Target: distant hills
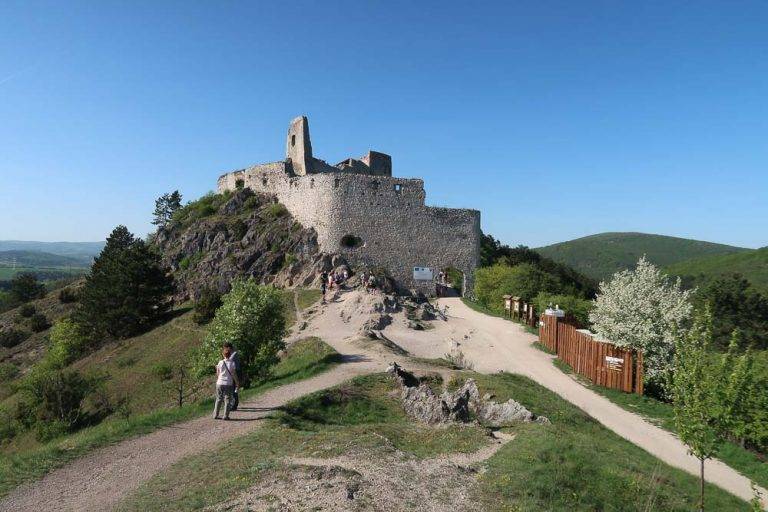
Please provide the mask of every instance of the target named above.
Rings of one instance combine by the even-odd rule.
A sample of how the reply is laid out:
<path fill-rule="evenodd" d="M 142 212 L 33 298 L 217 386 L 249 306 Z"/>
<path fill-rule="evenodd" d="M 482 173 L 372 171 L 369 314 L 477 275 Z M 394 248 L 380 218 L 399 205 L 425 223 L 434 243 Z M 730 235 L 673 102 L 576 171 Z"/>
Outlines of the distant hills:
<path fill-rule="evenodd" d="M 76 258 L 43 252 L 38 251 L 16 250 L 9 250 L 7 251 L 0 251 L 0 265 L 5 266 L 32 267 L 86 267 L 88 263 L 81 258 Z"/>
<path fill-rule="evenodd" d="M 92 259 L 100 253 L 104 246 L 104 242 L 46 242 L 30 241 L 0 240 L 0 252 L 15 251 L 35 252 L 66 257 L 77 261 L 79 265 L 90 265 Z M 71 263 L 64 263 L 65 266 Z"/>
<path fill-rule="evenodd" d="M 749 254 L 755 250 L 721 244 L 662 235 L 626 232 L 612 232 L 588 236 L 535 249 L 539 253 L 556 261 L 570 266 L 588 276 L 598 280 L 605 280 L 617 271 L 634 267 L 637 261 L 642 255 L 646 255 L 647 259 L 658 266 L 665 267 L 696 258 Z"/>
<path fill-rule="evenodd" d="M 739 252 L 734 254 L 717 255 L 691 259 L 668 266 L 665 270 L 671 274 L 680 276 L 685 284 L 691 286 L 699 286 L 721 275 L 735 273 L 741 274 L 749 280 L 753 286 L 768 296 L 768 246 L 760 249 Z"/>

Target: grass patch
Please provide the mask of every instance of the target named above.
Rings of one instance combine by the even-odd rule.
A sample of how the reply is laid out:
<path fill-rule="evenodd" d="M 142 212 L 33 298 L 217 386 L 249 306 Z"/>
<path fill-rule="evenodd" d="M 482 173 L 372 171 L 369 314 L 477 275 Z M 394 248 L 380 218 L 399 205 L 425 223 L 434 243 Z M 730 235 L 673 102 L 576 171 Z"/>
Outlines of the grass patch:
<path fill-rule="evenodd" d="M 556 357 L 552 362 L 557 368 L 567 374 L 574 375 L 585 386 L 626 410 L 639 415 L 651 423 L 671 432 L 676 433 L 673 408 L 671 404 L 660 401 L 648 396 L 622 392 L 618 390 L 597 386 L 587 379 L 576 374 L 571 366 Z M 720 445 L 717 458 L 764 488 L 768 485 L 768 463 L 759 455 L 732 442 L 725 442 Z"/>
<path fill-rule="evenodd" d="M 698 478 L 669 466 L 610 431 L 582 411 L 531 380 L 517 375 L 501 374 L 492 376 L 474 375 L 482 393 L 493 393 L 497 400 L 515 399 L 537 414 L 546 416 L 552 421 L 551 425 L 522 424 L 514 428 L 517 438 L 505 446 L 488 461 L 488 470 L 480 479 L 481 487 L 478 499 L 490 510 L 605 510 L 622 511 L 647 510 L 648 503 L 653 500 L 652 510 L 687 511 L 695 509 L 698 493 Z M 710 510 L 738 510 L 746 508 L 746 503 L 708 483 L 706 499 Z"/>
<path fill-rule="evenodd" d="M 157 511 L 197 510 L 230 498 L 247 489 L 271 471 L 279 471 L 284 468 L 282 458 L 288 456 L 331 457 L 358 450 L 386 449 L 392 446 L 421 458 L 432 457 L 451 452 L 473 452 L 487 443 L 485 431 L 478 427 L 463 427 L 431 428 L 413 423 L 404 414 L 397 398 L 393 395 L 394 381 L 384 373 L 360 377 L 336 387 L 308 395 L 290 403 L 274 417 L 267 420 L 261 429 L 233 441 L 237 445 L 238 457 L 231 457 L 231 451 L 212 450 L 186 458 L 154 477 L 120 505 L 119 510 L 148 512 Z M 228 471 L 221 473 L 220 467 L 226 467 Z"/>
<path fill-rule="evenodd" d="M 97 425 L 19 453 L 10 453 L 0 459 L 0 496 L 3 496 L 16 486 L 39 478 L 50 471 L 86 454 L 94 449 L 133 437 L 149 433 L 162 427 L 210 413 L 213 401 L 211 397 L 198 402 L 180 407 L 168 408 L 131 416 L 127 418 L 114 417 Z M 296 342 L 288 348 L 284 357 L 274 368 L 273 375 L 269 380 L 243 392 L 242 396 L 244 400 L 257 395 L 275 387 L 304 379 L 326 371 L 340 361 L 340 355 L 318 338 L 309 338 Z"/>

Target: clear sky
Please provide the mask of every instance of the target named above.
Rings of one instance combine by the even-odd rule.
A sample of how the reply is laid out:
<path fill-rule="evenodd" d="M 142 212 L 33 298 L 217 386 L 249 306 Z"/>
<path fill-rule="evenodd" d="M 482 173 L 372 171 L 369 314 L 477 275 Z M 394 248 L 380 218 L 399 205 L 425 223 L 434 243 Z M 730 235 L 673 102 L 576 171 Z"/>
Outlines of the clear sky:
<path fill-rule="evenodd" d="M 283 159 L 287 123 L 296 115 L 309 115 L 315 156 L 334 162 L 373 149 L 392 154 L 395 175 L 425 178 L 428 204 L 481 209 L 483 230 L 510 244 L 537 246 L 604 231 L 641 231 L 702 239 L 750 247 L 768 246 L 768 1 L 583 1 L 477 2 L 419 1 L 142 2 L 0 1 L 0 239 L 91 241 L 102 239 L 120 222 L 141 236 L 149 232 L 154 197 L 177 188 L 190 200 L 214 188 L 218 174 L 255 163 Z"/>

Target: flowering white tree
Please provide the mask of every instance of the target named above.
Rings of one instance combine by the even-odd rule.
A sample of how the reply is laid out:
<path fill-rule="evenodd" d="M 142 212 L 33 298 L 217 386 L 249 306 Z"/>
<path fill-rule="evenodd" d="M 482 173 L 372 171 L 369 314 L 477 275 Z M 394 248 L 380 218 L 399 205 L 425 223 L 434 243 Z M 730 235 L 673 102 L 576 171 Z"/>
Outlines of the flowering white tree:
<path fill-rule="evenodd" d="M 679 278 L 673 282 L 643 256 L 638 262 L 636 269 L 617 272 L 609 282 L 601 282 L 594 308 L 590 314 L 590 320 L 597 335 L 619 346 L 642 350 L 645 367 L 645 375 L 648 382 L 664 388 L 666 371 L 671 367 L 676 336 L 683 330 L 685 321 L 691 313 L 692 307 L 689 301 L 690 291 L 681 290 Z"/>

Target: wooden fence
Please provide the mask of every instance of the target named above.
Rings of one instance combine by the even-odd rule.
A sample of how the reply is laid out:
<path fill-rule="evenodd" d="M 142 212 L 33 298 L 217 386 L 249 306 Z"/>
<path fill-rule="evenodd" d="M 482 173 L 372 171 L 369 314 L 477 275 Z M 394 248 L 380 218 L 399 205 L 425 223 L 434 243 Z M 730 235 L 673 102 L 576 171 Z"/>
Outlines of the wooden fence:
<path fill-rule="evenodd" d="M 575 372 L 586 377 L 594 383 L 601 386 L 639 394 L 643 394 L 643 361 L 641 352 L 630 349 L 619 348 L 608 342 L 597 341 L 589 331 L 580 329 L 556 316 L 544 314 L 540 316 L 539 342 L 553 352 L 563 361 L 573 368 Z"/>

